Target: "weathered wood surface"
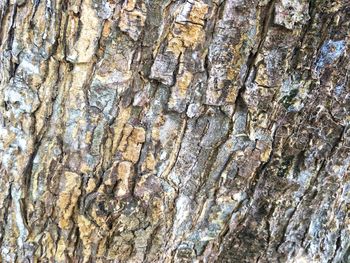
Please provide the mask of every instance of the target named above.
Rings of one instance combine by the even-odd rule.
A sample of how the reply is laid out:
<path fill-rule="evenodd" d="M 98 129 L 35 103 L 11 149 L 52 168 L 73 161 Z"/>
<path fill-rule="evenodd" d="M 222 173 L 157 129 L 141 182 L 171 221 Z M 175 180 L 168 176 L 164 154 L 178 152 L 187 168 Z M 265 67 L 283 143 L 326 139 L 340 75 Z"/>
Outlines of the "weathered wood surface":
<path fill-rule="evenodd" d="M 349 173 L 350 153 L 350 97 L 349 92 L 350 2 L 346 0 L 121 0 L 0 0 L 0 262 L 323 262 L 350 262 L 350 177 Z"/>

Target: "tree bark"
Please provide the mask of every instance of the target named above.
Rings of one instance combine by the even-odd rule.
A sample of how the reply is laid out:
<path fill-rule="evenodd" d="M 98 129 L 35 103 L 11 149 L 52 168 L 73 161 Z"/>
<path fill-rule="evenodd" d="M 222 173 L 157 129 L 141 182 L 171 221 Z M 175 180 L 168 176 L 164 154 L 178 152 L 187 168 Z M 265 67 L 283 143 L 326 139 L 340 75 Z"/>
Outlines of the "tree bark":
<path fill-rule="evenodd" d="M 349 92 L 350 2 L 345 0 L 34 0 L 0 0 L 0 262 L 273 262 L 350 262 L 350 149 L 350 97 Z"/>

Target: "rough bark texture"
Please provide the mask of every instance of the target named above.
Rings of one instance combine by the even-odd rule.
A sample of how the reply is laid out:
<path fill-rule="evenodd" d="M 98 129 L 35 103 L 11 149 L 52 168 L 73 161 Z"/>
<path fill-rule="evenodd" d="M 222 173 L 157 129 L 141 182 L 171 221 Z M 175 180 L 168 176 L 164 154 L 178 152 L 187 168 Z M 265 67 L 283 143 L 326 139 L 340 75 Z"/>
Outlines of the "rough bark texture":
<path fill-rule="evenodd" d="M 350 97 L 349 92 L 350 4 L 347 0 L 33 0 L 0 0 L 0 262 L 323 262 L 350 262 L 350 173 Z"/>

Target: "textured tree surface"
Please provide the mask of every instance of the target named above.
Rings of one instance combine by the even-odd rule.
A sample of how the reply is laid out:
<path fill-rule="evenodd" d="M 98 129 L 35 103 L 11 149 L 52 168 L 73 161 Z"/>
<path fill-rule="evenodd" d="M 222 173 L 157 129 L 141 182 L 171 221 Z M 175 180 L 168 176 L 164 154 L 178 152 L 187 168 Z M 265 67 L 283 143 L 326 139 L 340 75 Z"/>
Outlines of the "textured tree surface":
<path fill-rule="evenodd" d="M 350 80 L 350 0 L 56 0 L 0 0 L 0 262 L 260 262 L 350 262 Z"/>

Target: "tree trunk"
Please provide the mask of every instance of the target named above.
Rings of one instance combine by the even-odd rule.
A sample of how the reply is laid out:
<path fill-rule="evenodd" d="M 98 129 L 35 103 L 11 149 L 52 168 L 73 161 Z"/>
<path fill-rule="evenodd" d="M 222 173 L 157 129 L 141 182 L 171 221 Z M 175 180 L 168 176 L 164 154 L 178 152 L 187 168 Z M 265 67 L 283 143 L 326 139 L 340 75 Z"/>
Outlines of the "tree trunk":
<path fill-rule="evenodd" d="M 350 128 L 349 58 L 350 44 L 350 2 L 345 0 L 62 0 L 0 0 L 0 262 L 260 262 L 350 262 Z"/>

